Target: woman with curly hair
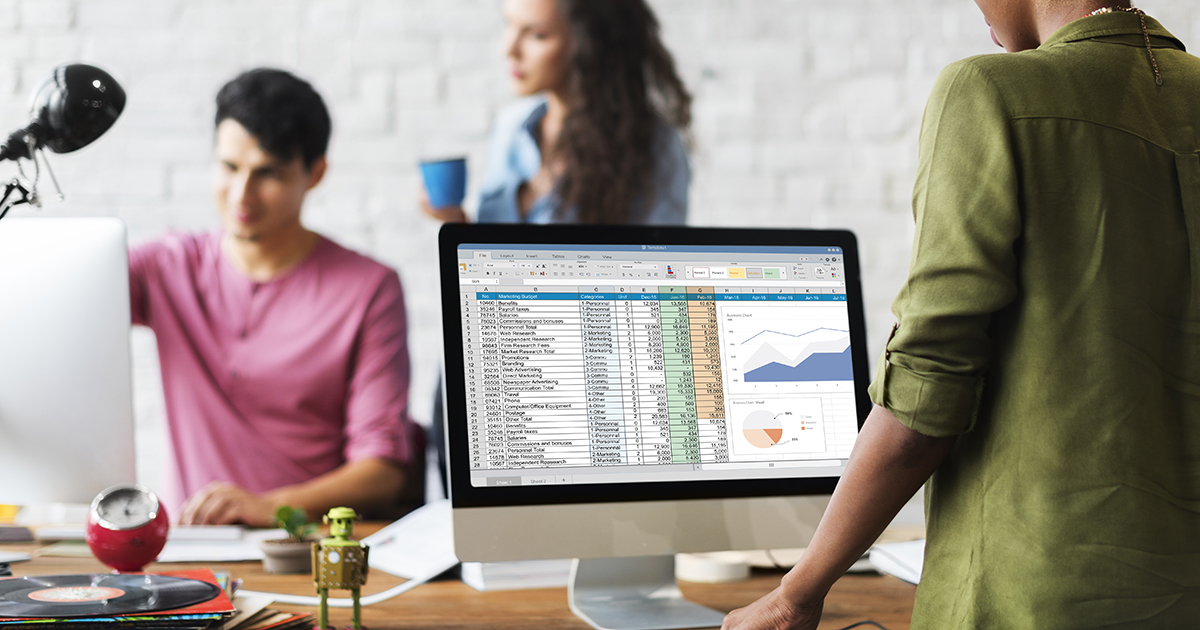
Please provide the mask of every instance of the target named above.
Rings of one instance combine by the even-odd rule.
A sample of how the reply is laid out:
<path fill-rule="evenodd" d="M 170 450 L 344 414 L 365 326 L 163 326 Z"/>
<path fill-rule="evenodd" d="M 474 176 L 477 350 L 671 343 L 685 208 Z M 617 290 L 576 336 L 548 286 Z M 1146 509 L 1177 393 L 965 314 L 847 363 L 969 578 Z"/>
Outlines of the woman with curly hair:
<path fill-rule="evenodd" d="M 501 111 L 495 123 L 476 219 L 484 223 L 684 224 L 691 171 L 683 137 L 690 123 L 691 98 L 678 75 L 672 57 L 660 40 L 658 20 L 643 0 L 506 0 L 503 7 L 507 24 L 505 46 L 515 93 L 524 98 Z M 440 221 L 468 221 L 462 207 L 433 209 L 422 199 L 425 211 Z"/>

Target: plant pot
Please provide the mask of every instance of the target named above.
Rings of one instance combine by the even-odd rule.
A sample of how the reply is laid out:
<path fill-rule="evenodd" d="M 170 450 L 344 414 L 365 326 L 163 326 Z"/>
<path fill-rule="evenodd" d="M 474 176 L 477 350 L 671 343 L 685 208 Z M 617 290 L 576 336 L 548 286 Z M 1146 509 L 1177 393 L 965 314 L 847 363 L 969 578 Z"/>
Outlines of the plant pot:
<path fill-rule="evenodd" d="M 262 540 L 258 546 L 264 554 L 263 565 L 266 573 L 283 574 L 292 574 L 311 573 L 312 541 L 304 541 L 298 542 L 285 539 Z"/>

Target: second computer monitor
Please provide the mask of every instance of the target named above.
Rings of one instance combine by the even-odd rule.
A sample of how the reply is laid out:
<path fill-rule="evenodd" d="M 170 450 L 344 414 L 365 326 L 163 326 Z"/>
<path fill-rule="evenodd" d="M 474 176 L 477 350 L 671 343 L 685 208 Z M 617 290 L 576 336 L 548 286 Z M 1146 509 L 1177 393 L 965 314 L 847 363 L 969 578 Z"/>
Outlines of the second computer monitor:
<path fill-rule="evenodd" d="M 845 231 L 490 226 L 447 226 L 442 233 L 449 451 L 458 550 L 463 559 L 492 560 L 538 557 L 636 555 L 804 544 L 821 507 L 796 497 L 828 496 L 843 470 L 870 403 L 855 239 Z"/>
<path fill-rule="evenodd" d="M 722 614 L 685 601 L 674 584 L 674 553 L 805 546 L 816 528 L 829 495 L 845 467 L 869 407 L 862 304 L 855 238 L 845 231 L 754 230 L 447 225 L 440 236 L 451 491 L 456 552 L 461 560 L 485 561 L 576 557 L 568 590 L 571 609 L 595 628 L 676 628 L 720 625 Z"/>

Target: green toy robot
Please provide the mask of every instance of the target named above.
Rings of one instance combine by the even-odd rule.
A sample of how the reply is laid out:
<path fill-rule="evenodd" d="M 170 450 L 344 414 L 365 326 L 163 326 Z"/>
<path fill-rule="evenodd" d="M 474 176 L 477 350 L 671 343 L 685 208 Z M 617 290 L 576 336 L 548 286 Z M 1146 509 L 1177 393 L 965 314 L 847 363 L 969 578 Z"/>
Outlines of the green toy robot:
<path fill-rule="evenodd" d="M 319 629 L 330 630 L 328 619 L 328 593 L 330 589 L 350 589 L 353 604 L 353 630 L 362 630 L 361 617 L 360 590 L 366 581 L 368 570 L 368 547 L 350 539 L 353 531 L 353 524 L 359 517 L 351 507 L 335 507 L 322 520 L 330 526 L 330 536 L 312 545 L 314 581 L 320 599 L 319 612 Z"/>

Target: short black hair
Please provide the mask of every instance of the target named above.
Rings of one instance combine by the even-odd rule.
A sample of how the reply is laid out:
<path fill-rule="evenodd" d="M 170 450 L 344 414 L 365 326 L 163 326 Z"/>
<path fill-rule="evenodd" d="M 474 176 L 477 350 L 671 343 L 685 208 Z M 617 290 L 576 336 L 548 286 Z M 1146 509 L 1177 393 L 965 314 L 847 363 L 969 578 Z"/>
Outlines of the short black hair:
<path fill-rule="evenodd" d="M 236 121 L 255 137 L 264 150 L 278 157 L 289 160 L 300 154 L 306 167 L 310 169 L 315 161 L 326 154 L 331 130 L 331 119 L 322 98 L 309 83 L 285 71 L 271 68 L 257 68 L 242 73 L 222 87 L 216 97 L 217 110 L 215 126 L 228 118 Z"/>

